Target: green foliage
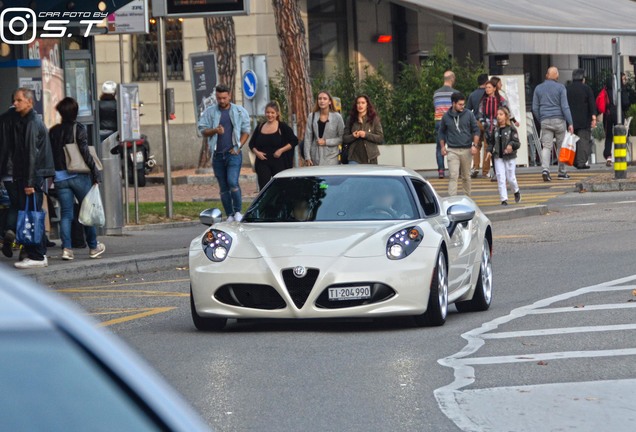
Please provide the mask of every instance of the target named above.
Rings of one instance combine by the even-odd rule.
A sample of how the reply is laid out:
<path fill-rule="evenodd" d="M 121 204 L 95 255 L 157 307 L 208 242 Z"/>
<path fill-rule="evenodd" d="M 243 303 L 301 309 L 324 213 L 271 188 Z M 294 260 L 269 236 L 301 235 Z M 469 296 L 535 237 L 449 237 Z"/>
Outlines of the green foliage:
<path fill-rule="evenodd" d="M 469 57 L 460 62 L 452 58 L 445 44 L 443 35 L 439 34 L 429 57 L 422 66 L 404 64 L 392 84 L 386 77 L 385 67 L 380 65 L 376 71 L 371 71 L 369 67 L 365 67 L 362 80 L 357 78 L 353 64 L 340 63 L 329 75 L 322 74 L 312 77 L 312 84 L 314 99 L 320 90 L 328 90 L 333 96 L 341 98 L 343 118 L 346 120 L 357 94 L 367 94 L 381 117 L 386 143 L 421 143 L 434 142 L 434 121 L 433 92 L 443 85 L 443 73 L 452 69 L 456 76 L 455 88 L 468 96 L 477 86 L 477 75 L 487 72 L 483 63 L 476 63 Z M 282 73 L 278 72 L 275 78 L 270 81 L 270 94 L 272 99 L 278 100 L 287 115 L 284 80 Z"/>
<path fill-rule="evenodd" d="M 288 111 L 289 113 L 288 107 L 287 96 L 285 81 L 282 71 L 278 70 L 274 78 L 270 78 L 269 82 L 270 100 L 278 102 L 280 106 L 281 110 L 281 119 L 287 123 Z"/>

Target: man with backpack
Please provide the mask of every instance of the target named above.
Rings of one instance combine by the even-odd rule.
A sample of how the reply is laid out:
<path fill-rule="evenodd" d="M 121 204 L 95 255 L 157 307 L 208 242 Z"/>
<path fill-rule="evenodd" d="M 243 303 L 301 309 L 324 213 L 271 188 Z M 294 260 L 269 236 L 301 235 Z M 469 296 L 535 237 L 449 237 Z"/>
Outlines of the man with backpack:
<path fill-rule="evenodd" d="M 588 169 L 591 167 L 587 164 L 591 149 L 591 128 L 596 127 L 596 106 L 593 91 L 584 81 L 584 69 L 575 69 L 572 74 L 572 83 L 566 87 L 568 103 L 570 107 L 573 121 L 574 133 L 580 138 L 577 143 L 574 167 L 578 169 Z"/>

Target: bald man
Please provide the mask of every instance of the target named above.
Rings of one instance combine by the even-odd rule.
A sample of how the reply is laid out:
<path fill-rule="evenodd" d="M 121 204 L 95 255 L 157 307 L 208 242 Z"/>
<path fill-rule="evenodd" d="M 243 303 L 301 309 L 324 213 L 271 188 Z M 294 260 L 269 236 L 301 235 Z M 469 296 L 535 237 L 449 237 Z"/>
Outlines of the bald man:
<path fill-rule="evenodd" d="M 542 177 L 545 182 L 551 181 L 550 166 L 553 144 L 553 139 L 556 139 L 557 155 L 564 138 L 566 130 L 573 134 L 573 122 L 565 86 L 558 82 L 559 72 L 557 68 L 553 66 L 547 69 L 545 81 L 536 87 L 533 98 L 532 111 L 534 116 L 541 123 L 542 163 Z M 558 179 L 563 180 L 569 179 L 564 163 L 558 162 Z"/>

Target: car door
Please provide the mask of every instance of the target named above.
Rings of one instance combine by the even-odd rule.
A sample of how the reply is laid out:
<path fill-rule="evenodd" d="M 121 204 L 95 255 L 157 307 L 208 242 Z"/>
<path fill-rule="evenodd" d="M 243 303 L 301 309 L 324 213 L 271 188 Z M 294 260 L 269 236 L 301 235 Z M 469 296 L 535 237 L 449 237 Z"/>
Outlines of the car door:
<path fill-rule="evenodd" d="M 471 222 L 464 224 L 459 224 L 453 232 L 447 243 L 448 275 L 449 293 L 461 287 L 466 283 L 470 273 L 467 270 L 468 264 L 470 257 L 470 230 Z M 441 207 L 436 195 L 429 184 L 418 179 L 412 178 L 411 182 L 420 205 L 426 217 L 431 218 L 434 223 L 438 228 L 440 232 L 448 232 L 449 221 L 447 216 L 441 212 Z"/>

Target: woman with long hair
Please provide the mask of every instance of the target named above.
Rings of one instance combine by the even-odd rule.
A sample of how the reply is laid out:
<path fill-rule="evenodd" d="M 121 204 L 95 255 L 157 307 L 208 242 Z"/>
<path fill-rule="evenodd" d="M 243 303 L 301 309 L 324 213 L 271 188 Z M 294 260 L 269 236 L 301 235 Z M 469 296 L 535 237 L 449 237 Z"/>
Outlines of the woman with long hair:
<path fill-rule="evenodd" d="M 350 112 L 348 120 L 346 124 L 343 139 L 344 145 L 348 147 L 346 154 L 349 164 L 378 164 L 377 158 L 380 154 L 378 144 L 382 144 L 384 140 L 383 129 L 379 118 L 368 96 L 364 95 L 357 96 Z"/>
<path fill-rule="evenodd" d="M 298 140 L 290 126 L 280 120 L 280 108 L 278 102 L 272 101 L 266 105 L 265 113 L 266 121 L 258 125 L 249 141 L 249 147 L 256 157 L 255 166 L 259 187 L 262 190 L 272 177 L 278 173 L 293 166 L 293 148 L 298 144 Z"/>
<path fill-rule="evenodd" d="M 496 118 L 497 123 L 494 129 L 492 142 L 488 144 L 488 152 L 486 157 L 488 160 L 493 159 L 498 185 L 498 189 L 502 205 L 508 206 L 507 182 L 514 192 L 515 202 L 517 203 L 521 200 L 521 196 L 515 172 L 517 151 L 520 147 L 519 135 L 517 129 L 511 122 L 511 114 L 507 107 L 498 107 Z"/>
<path fill-rule="evenodd" d="M 344 131 L 344 123 L 340 114 L 336 111 L 333 99 L 329 92 L 323 90 L 318 93 L 315 105 L 311 113 L 308 117 L 304 141 L 304 156 L 306 166 L 319 165 L 337 165 L 339 162 L 339 154 Z"/>
<path fill-rule="evenodd" d="M 52 127 L 49 132 L 50 141 L 54 160 L 55 172 L 54 184 L 61 209 L 60 228 L 60 235 L 63 251 L 62 260 L 74 260 L 71 237 L 71 226 L 74 214 L 74 203 L 76 198 L 80 204 L 94 184 L 98 184 L 102 179 L 89 150 L 88 136 L 86 126 L 76 121 L 78 113 L 78 103 L 72 97 L 65 97 L 55 106 L 61 117 L 62 122 Z M 81 154 L 86 164 L 90 169 L 90 173 L 72 173 L 67 170 L 64 148 L 65 144 L 77 142 Z M 89 249 L 89 258 L 98 258 L 105 250 L 104 244 L 97 241 L 97 235 L 95 226 L 84 226 L 84 231 Z"/>

